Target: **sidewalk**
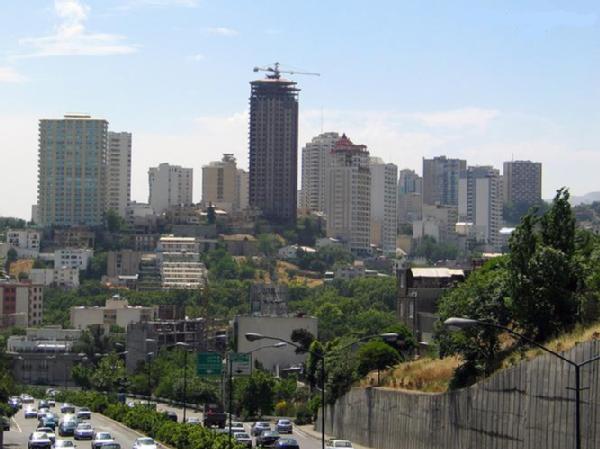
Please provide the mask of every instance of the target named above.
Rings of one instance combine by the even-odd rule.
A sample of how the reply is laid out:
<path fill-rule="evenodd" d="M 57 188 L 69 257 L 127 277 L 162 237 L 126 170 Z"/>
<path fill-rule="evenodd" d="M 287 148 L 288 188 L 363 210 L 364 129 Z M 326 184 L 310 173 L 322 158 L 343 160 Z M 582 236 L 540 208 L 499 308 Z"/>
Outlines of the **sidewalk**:
<path fill-rule="evenodd" d="M 321 432 L 314 430 L 312 423 L 307 425 L 300 425 L 302 426 L 296 425 L 295 428 L 296 430 L 306 434 L 311 437 L 316 439 L 320 441 L 321 439 Z M 356 449 L 372 449 L 372 448 L 365 446 L 360 445 L 352 441 L 353 448 Z M 325 433 L 325 438 L 326 440 L 334 437 Z M 339 438 L 342 439 L 344 438 Z"/>

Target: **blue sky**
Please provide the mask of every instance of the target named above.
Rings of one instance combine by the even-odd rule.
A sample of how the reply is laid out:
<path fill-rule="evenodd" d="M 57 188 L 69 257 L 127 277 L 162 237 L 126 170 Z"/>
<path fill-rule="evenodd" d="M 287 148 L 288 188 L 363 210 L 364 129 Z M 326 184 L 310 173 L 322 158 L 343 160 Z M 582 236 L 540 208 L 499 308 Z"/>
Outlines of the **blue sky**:
<path fill-rule="evenodd" d="M 247 126 L 248 82 L 257 77 L 251 67 L 279 61 L 288 68 L 320 72 L 322 77 L 294 75 L 301 88 L 300 146 L 322 129 L 345 132 L 357 143 L 367 144 L 372 155 L 421 172 L 421 158 L 444 154 L 467 159 L 470 164 L 492 164 L 500 168 L 503 160 L 528 159 L 544 162 L 543 190 L 546 197 L 565 184 L 576 195 L 600 189 L 597 172 L 600 165 L 600 5 L 593 1 L 424 2 L 328 0 L 313 1 L 111 0 L 7 0 L 0 2 L 0 148 L 4 164 L 0 164 L 0 186 L 6 194 L 0 204 L 0 215 L 28 216 L 36 196 L 37 118 L 62 116 L 65 112 L 85 112 L 108 119 L 112 130 L 133 132 L 132 197 L 143 201 L 147 199 L 147 168 L 164 161 L 195 168 L 195 200 L 200 200 L 201 166 L 227 152 L 236 153 L 240 166 L 247 166 Z"/>

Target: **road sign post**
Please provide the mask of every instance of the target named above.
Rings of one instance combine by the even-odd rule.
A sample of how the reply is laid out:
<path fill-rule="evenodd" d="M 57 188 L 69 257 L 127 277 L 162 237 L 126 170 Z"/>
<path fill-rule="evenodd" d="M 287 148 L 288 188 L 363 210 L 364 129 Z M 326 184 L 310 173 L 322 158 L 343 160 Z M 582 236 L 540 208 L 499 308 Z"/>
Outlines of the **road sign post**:
<path fill-rule="evenodd" d="M 200 376 L 220 376 L 222 373 L 222 363 L 221 354 L 214 352 L 200 352 L 197 357 L 197 374 Z"/>
<path fill-rule="evenodd" d="M 229 355 L 231 366 L 231 370 L 234 375 L 241 376 L 248 376 L 252 374 L 252 355 L 249 353 L 229 353 Z"/>

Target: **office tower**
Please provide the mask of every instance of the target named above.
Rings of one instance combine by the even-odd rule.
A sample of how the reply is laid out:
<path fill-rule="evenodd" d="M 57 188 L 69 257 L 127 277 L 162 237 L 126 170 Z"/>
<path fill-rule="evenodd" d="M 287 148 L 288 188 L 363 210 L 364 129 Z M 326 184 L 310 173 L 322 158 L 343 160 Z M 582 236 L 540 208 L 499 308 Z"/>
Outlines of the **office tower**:
<path fill-rule="evenodd" d="M 327 132 L 314 137 L 310 142 L 306 144 L 302 151 L 302 199 L 300 206 L 311 211 L 316 211 L 323 212 L 325 205 L 325 196 L 326 174 L 331 152 L 340 137 L 338 133 L 334 132 Z"/>
<path fill-rule="evenodd" d="M 247 209 L 249 204 L 249 176 L 248 172 L 242 169 L 238 169 L 236 179 L 236 202 L 235 206 L 236 210 L 241 211 Z"/>
<path fill-rule="evenodd" d="M 490 166 L 470 166 L 460 177 L 458 213 L 460 221 L 471 223 L 479 241 L 486 243 L 495 249 L 499 249 L 501 245 L 501 237 L 499 232 L 502 227 L 502 178 L 498 170 Z"/>
<path fill-rule="evenodd" d="M 325 203 L 325 212 L 327 216 L 327 236 L 341 240 L 354 253 L 358 255 L 366 255 L 370 254 L 371 176 L 369 164 L 369 153 L 365 145 L 354 145 L 344 134 L 336 143 L 331 153 L 331 158 L 326 177 L 327 181 Z"/>
<path fill-rule="evenodd" d="M 504 204 L 509 205 L 519 205 L 532 206 L 541 202 L 542 174 L 542 164 L 538 162 L 524 161 L 511 161 L 503 163 L 504 196 Z"/>
<path fill-rule="evenodd" d="M 148 172 L 149 176 L 149 203 L 156 214 L 161 214 L 172 206 L 189 205 L 193 203 L 192 199 L 193 179 L 193 169 L 165 163 L 161 163 L 158 167 L 151 167 Z"/>
<path fill-rule="evenodd" d="M 398 191 L 399 195 L 410 193 L 417 193 L 421 194 L 423 185 L 423 178 L 417 174 L 414 170 L 407 169 L 399 170 Z"/>
<path fill-rule="evenodd" d="M 106 205 L 107 210 L 111 209 L 117 212 L 121 217 L 125 218 L 126 209 L 131 199 L 131 161 L 132 139 L 131 133 L 125 132 L 108 132 L 107 180 Z"/>
<path fill-rule="evenodd" d="M 460 175 L 466 168 L 466 161 L 458 159 L 449 159 L 444 156 L 440 156 L 432 159 L 423 159 L 423 203 L 433 205 L 437 204 L 458 206 L 458 187 Z"/>
<path fill-rule="evenodd" d="M 108 121 L 101 119 L 93 119 L 90 115 L 70 114 L 61 119 L 42 119 L 39 123 L 38 213 L 40 224 L 44 226 L 63 226 L 82 225 L 97 226 L 102 224 L 105 209 L 106 171 L 108 144 Z"/>
<path fill-rule="evenodd" d="M 202 167 L 202 202 L 205 207 L 211 204 L 220 209 L 230 212 L 234 209 L 234 205 L 236 202 L 237 178 L 237 169 L 236 160 L 233 154 L 224 154 L 221 161 L 212 162 Z"/>
<path fill-rule="evenodd" d="M 380 158 L 370 157 L 371 193 L 371 237 L 374 244 L 382 248 L 384 254 L 395 256 L 396 252 L 397 218 L 397 180 L 398 170 L 396 165 L 392 163 L 385 163 Z"/>
<path fill-rule="evenodd" d="M 295 224 L 297 209 L 297 151 L 298 129 L 298 89 L 295 82 L 280 78 L 278 75 L 251 82 L 249 140 L 249 198 L 250 206 L 260 209 L 263 217 L 275 224 L 290 225 Z"/>

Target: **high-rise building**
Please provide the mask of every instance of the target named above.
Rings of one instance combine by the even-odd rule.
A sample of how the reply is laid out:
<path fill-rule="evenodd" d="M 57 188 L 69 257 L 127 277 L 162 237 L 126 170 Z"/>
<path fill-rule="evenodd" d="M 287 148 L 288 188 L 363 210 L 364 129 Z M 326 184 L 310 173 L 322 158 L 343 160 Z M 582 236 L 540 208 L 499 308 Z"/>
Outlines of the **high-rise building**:
<path fill-rule="evenodd" d="M 392 163 L 385 163 L 380 158 L 370 157 L 371 193 L 371 235 L 372 241 L 375 245 L 380 246 L 385 254 L 395 256 L 396 252 L 397 218 L 397 180 L 398 170 L 396 165 Z"/>
<path fill-rule="evenodd" d="M 344 134 L 336 143 L 331 153 L 331 160 L 327 172 L 327 181 L 325 205 L 325 212 L 327 216 L 327 236 L 341 240 L 352 252 L 358 255 L 366 255 L 370 253 L 371 199 L 371 174 L 369 164 L 369 153 L 365 145 L 354 145 Z"/>
<path fill-rule="evenodd" d="M 461 175 L 459 190 L 458 216 L 460 221 L 471 223 L 474 227 L 477 239 L 489 245 L 495 249 L 499 249 L 501 245 L 500 229 L 502 228 L 502 201 L 503 183 L 499 171 L 490 166 L 471 166 Z"/>
<path fill-rule="evenodd" d="M 399 171 L 398 190 L 398 202 L 397 206 L 398 220 L 398 224 L 410 224 L 415 221 L 421 219 L 422 203 L 423 178 L 418 175 L 414 170 L 404 169 Z"/>
<path fill-rule="evenodd" d="M 193 185 L 193 169 L 165 163 L 161 163 L 158 167 L 151 167 L 148 172 L 149 178 L 149 203 L 156 214 L 161 214 L 172 206 L 187 205 L 192 205 Z"/>
<path fill-rule="evenodd" d="M 236 160 L 233 154 L 224 154 L 221 161 L 212 162 L 202 167 L 202 202 L 205 207 L 211 204 L 220 209 L 230 212 L 234 209 L 236 202 L 238 168 L 237 170 Z"/>
<path fill-rule="evenodd" d="M 280 78 L 278 73 L 267 78 L 251 82 L 249 140 L 249 205 L 260 210 L 264 218 L 276 224 L 295 224 L 297 209 L 297 161 L 298 127 L 298 89 L 295 82 Z"/>
<path fill-rule="evenodd" d="M 82 224 L 92 226 L 102 225 L 105 208 L 106 171 L 108 144 L 108 122 L 103 119 L 94 119 L 87 115 L 70 114 L 61 119 L 42 119 L 39 123 L 38 194 L 38 212 L 40 224 L 44 226 L 69 226 Z"/>
<path fill-rule="evenodd" d="M 417 193 L 421 194 L 423 186 L 423 178 L 417 174 L 414 170 L 407 169 L 399 170 L 398 191 L 399 195 L 410 193 Z"/>
<path fill-rule="evenodd" d="M 504 162 L 503 167 L 504 193 L 503 192 L 504 204 L 509 205 L 525 205 L 529 206 L 539 204 L 542 198 L 542 164 L 538 162 L 524 161 L 512 161 L 508 162 Z"/>
<path fill-rule="evenodd" d="M 249 204 L 249 175 L 247 171 L 242 169 L 238 169 L 236 179 L 236 197 L 235 210 L 241 211 L 247 209 Z"/>
<path fill-rule="evenodd" d="M 131 163 L 132 137 L 131 133 L 125 132 L 108 132 L 108 139 L 107 178 L 106 209 L 111 209 L 117 212 L 121 217 L 125 218 L 126 209 L 130 202 L 131 198 Z"/>
<path fill-rule="evenodd" d="M 327 132 L 314 137 L 311 141 L 305 145 L 302 151 L 302 200 L 300 203 L 301 208 L 307 209 L 313 211 L 323 212 L 325 207 L 325 189 L 327 168 L 329 164 L 331 152 L 340 137 L 338 133 L 334 132 Z"/>
<path fill-rule="evenodd" d="M 458 159 L 450 159 L 445 156 L 441 156 L 431 159 L 423 159 L 423 204 L 435 205 L 436 204 L 458 206 L 458 186 L 461 173 L 466 170 L 466 161 Z"/>

